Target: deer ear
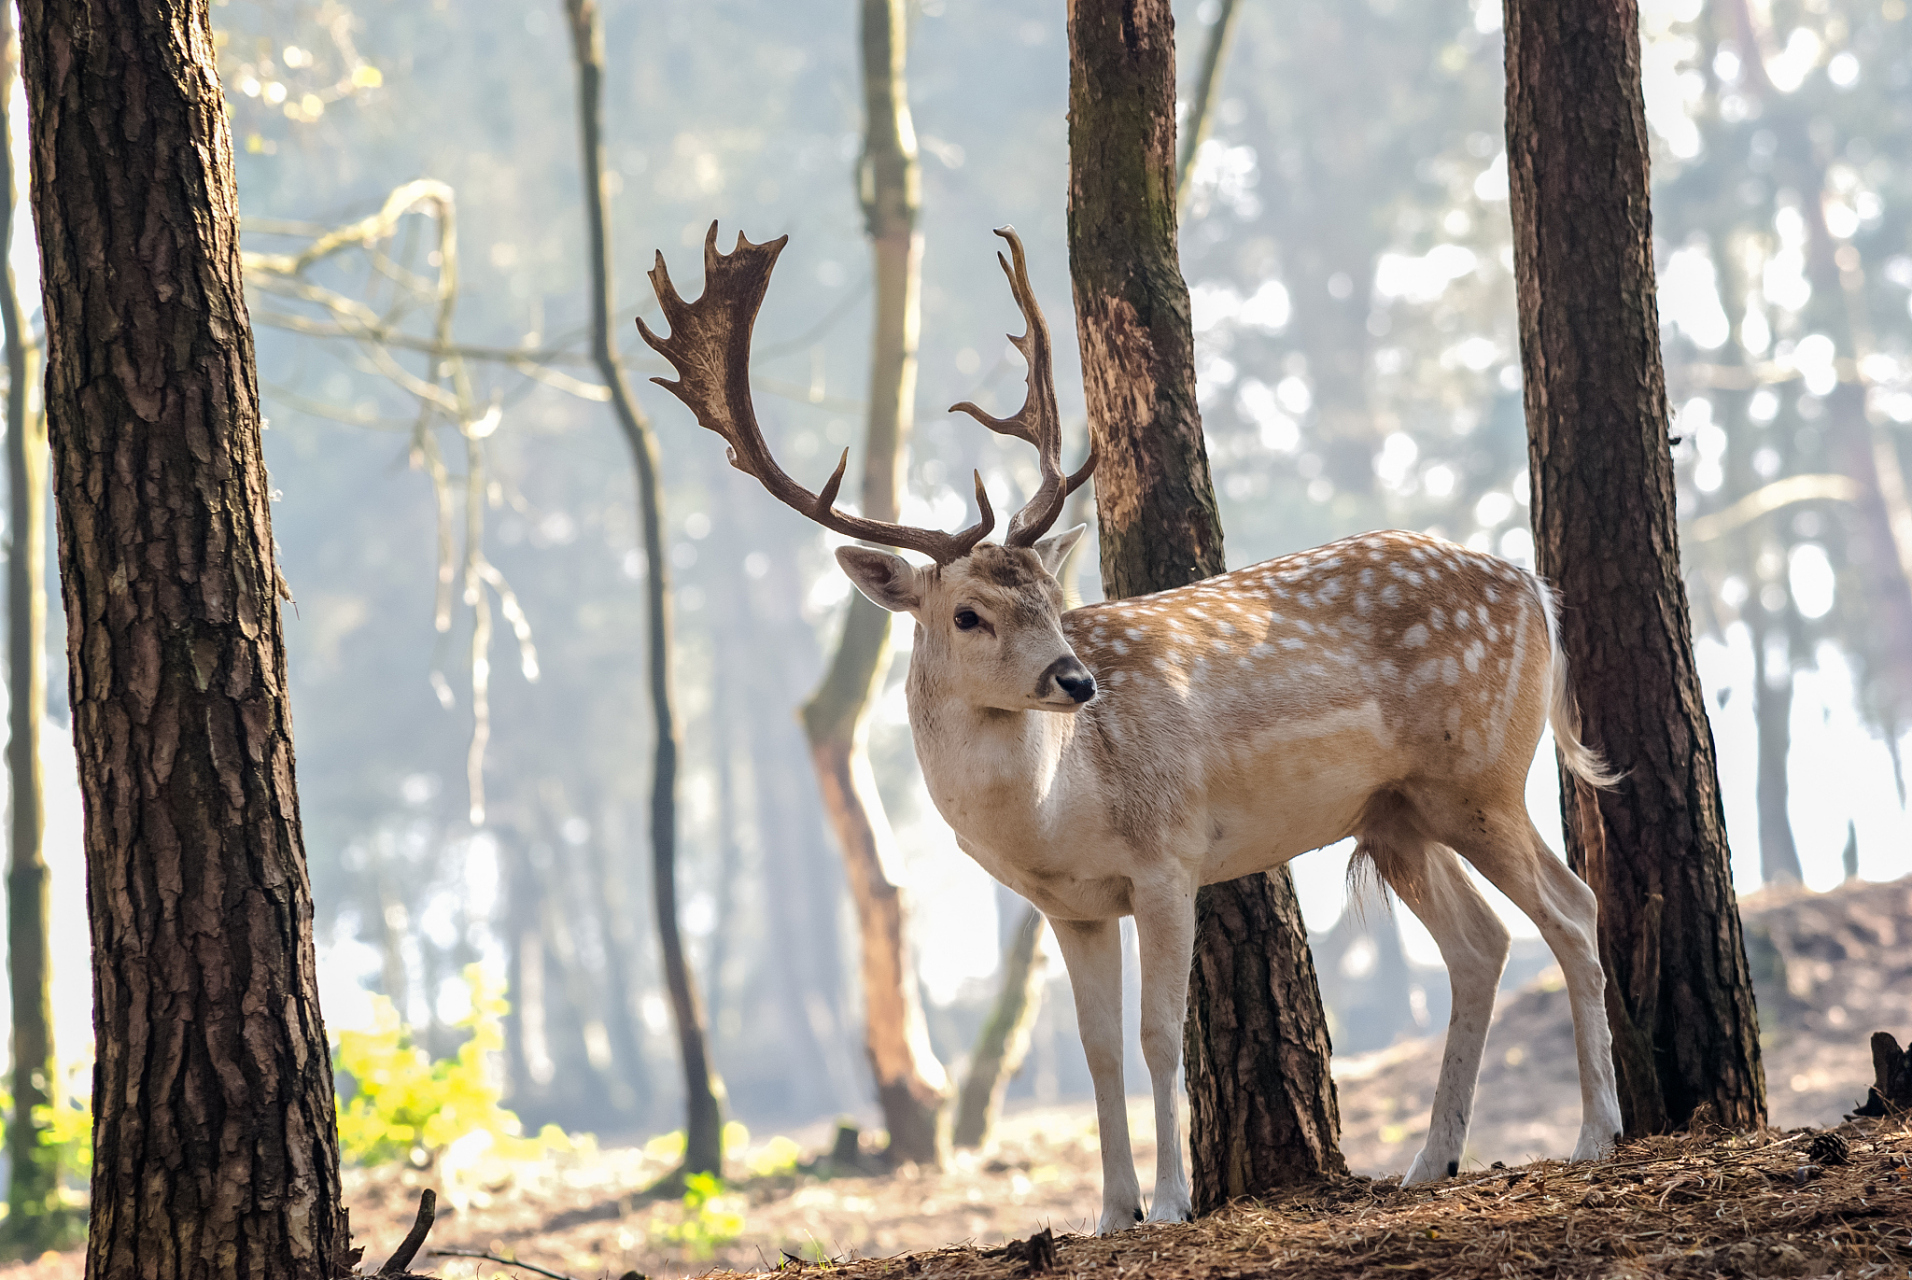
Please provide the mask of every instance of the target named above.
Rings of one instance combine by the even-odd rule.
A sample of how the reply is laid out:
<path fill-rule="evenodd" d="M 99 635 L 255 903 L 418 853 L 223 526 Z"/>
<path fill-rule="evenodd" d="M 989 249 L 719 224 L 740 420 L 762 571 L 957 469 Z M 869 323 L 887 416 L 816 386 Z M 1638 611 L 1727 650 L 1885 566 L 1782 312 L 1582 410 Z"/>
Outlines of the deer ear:
<path fill-rule="evenodd" d="M 909 612 L 921 605 L 921 594 L 917 588 L 916 569 L 902 557 L 860 546 L 842 546 L 834 553 L 839 564 L 861 593 L 877 605 L 892 612 Z"/>
<path fill-rule="evenodd" d="M 1081 524 L 1063 532 L 1046 537 L 1035 543 L 1033 547 L 1047 572 L 1053 576 L 1057 573 L 1063 562 L 1079 541 L 1087 529 L 1087 524 Z"/>

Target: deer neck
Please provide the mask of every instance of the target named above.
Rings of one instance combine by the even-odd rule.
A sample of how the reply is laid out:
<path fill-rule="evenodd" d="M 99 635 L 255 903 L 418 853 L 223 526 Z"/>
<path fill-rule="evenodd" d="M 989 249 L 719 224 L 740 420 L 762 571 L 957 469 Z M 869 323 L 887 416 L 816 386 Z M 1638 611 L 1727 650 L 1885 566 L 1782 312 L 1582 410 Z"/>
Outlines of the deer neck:
<path fill-rule="evenodd" d="M 1065 820 L 1072 789 L 1064 783 L 1074 771 L 1075 717 L 1038 711 L 1007 711 L 975 706 L 913 659 L 906 688 L 914 742 L 925 782 L 940 812 L 963 841 L 1013 859 L 1013 847 L 1038 840 Z"/>

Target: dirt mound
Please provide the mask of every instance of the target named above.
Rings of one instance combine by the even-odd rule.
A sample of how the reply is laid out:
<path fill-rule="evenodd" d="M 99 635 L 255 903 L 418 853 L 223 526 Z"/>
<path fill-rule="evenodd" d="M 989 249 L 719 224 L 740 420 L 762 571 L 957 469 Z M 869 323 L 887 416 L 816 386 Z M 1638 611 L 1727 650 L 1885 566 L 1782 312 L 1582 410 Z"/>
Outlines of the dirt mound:
<path fill-rule="evenodd" d="M 1872 1073 L 1868 1035 L 1875 1030 L 1890 1030 L 1903 1042 L 1912 1032 L 1912 878 L 1882 884 L 1856 883 L 1824 894 L 1766 891 L 1741 899 L 1742 916 L 1760 1016 L 1771 1123 L 1782 1128 L 1832 1125 L 1864 1098 Z M 1488 1039 L 1464 1169 L 1562 1155 L 1572 1148 L 1580 1122 L 1577 1069 L 1566 993 L 1558 969 L 1550 969 L 1531 985 L 1501 1003 Z M 1403 1172 L 1423 1141 L 1441 1057 L 1442 1036 L 1436 1035 L 1335 1062 L 1345 1153 L 1352 1169 L 1371 1174 Z"/>
<path fill-rule="evenodd" d="M 1304 1280 L 1385 1275 L 1396 1280 L 1470 1280 L 1485 1276 L 1698 1280 L 1720 1277 L 1899 1276 L 1912 1264 L 1912 1131 L 1902 1122 L 1862 1121 L 1840 1127 L 1841 1164 L 1818 1164 L 1807 1158 L 1820 1136 L 1806 1132 L 1727 1138 L 1657 1138 L 1626 1144 L 1611 1162 L 1572 1166 L 1550 1161 L 1403 1191 L 1393 1181 L 1350 1178 L 1262 1203 L 1243 1202 L 1195 1224 L 1136 1228 L 1111 1238 L 1063 1237 L 1056 1240 L 1054 1275 L 1146 1276 L 1148 1280 L 1231 1280 L 1252 1275 Z M 1024 1259 L 1031 1251 L 966 1247 L 901 1258 L 854 1262 L 832 1271 L 843 1280 L 907 1276 L 993 1280 L 1037 1274 Z"/>

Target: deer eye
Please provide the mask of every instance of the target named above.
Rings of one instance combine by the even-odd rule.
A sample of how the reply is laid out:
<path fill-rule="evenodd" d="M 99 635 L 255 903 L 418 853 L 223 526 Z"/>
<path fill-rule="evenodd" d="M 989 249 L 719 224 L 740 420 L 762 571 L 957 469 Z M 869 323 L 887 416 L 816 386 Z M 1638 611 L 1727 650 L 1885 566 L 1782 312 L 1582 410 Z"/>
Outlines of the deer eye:
<path fill-rule="evenodd" d="M 981 618 L 973 609 L 965 608 L 959 608 L 954 615 L 955 626 L 960 630 L 965 631 L 973 630 L 981 625 Z"/>

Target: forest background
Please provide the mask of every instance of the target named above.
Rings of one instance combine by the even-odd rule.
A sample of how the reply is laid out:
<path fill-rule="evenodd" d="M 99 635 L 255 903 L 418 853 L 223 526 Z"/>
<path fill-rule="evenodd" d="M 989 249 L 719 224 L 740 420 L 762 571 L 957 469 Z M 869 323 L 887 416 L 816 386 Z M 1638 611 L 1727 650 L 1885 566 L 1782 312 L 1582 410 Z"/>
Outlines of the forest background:
<path fill-rule="evenodd" d="M 386 207 L 394 189 L 428 178 L 371 253 L 351 245 L 294 275 L 251 263 L 281 567 L 298 605 L 286 623 L 326 1018 L 333 1031 L 366 1023 L 377 990 L 441 1056 L 459 1041 L 470 962 L 507 979 L 506 1099 L 526 1120 L 618 1136 L 677 1128 L 683 1113 L 643 874 L 648 766 L 641 577 L 627 460 L 591 373 L 570 44 L 560 4 L 412 2 L 361 6 L 234 1 L 216 7 L 249 255 L 288 254 Z M 1912 868 L 1897 745 L 1912 715 L 1900 674 L 1912 642 L 1868 605 L 1870 575 L 1912 567 L 1912 547 L 1872 546 L 1838 484 L 1853 429 L 1883 441 L 1890 476 L 1912 411 L 1912 29 L 1903 0 L 1667 0 L 1642 6 L 1656 237 L 1686 563 L 1740 892 L 1770 880 L 1890 879 Z M 1378 526 L 1424 528 L 1531 563 L 1503 136 L 1498 3 L 1307 0 L 1279 7 L 1244 2 L 1183 211 L 1182 257 L 1194 304 L 1205 425 L 1233 566 Z M 679 868 L 684 922 L 734 1115 L 755 1127 L 874 1112 L 862 1054 L 854 924 L 794 709 L 817 683 L 848 589 L 817 530 L 765 498 L 669 398 L 643 388 L 662 446 L 686 744 Z M 687 294 L 707 224 L 793 239 L 756 332 L 760 411 L 780 458 L 813 485 L 861 431 L 872 292 L 856 176 L 863 123 L 852 5 L 607 5 L 606 121 L 619 294 L 636 313 L 653 247 L 670 253 Z M 1066 48 L 1060 6 L 927 0 L 912 9 L 910 100 L 923 161 L 924 326 L 906 521 L 948 528 L 962 520 L 964 475 L 979 466 L 1000 510 L 1034 486 L 1033 462 L 940 409 L 957 400 L 1013 405 L 1021 382 L 988 228 L 1016 224 L 1051 318 L 1065 315 Z M 953 1067 L 970 1045 L 1019 906 L 961 854 L 922 792 L 905 724 L 899 659 L 878 703 L 870 736 L 938 1055 Z M 1294 866 L 1340 1050 L 1373 1046 L 1441 1017 L 1445 982 L 1377 983 L 1389 966 L 1438 966 L 1433 945 L 1404 914 L 1343 920 L 1343 859 L 1324 852 Z M 77 1067 L 90 1040 L 82 875 L 57 596 L 49 619 L 48 828 L 58 1052 Z M 1050 983 L 1021 1090 L 1054 1099 L 1087 1091 L 1064 983 Z M 428 345 L 451 333 L 468 414 L 419 427 Z M 1073 341 L 1056 343 L 1071 458 L 1084 428 Z M 1215 4 L 1177 6 L 1190 92 Z M 39 296 L 28 217 L 10 249 L 24 297 Z M 1543 752 L 1532 809 L 1552 826 L 1554 773 Z"/>

